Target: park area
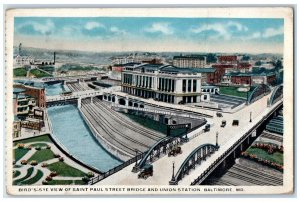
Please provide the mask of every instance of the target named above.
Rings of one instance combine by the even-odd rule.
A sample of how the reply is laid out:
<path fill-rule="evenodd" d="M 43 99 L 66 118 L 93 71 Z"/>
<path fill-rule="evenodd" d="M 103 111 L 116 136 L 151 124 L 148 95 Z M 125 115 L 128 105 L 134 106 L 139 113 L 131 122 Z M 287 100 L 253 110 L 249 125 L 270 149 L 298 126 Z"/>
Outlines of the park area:
<path fill-rule="evenodd" d="M 31 138 L 24 140 L 15 141 L 13 149 L 14 153 L 13 172 L 13 185 L 64 185 L 73 184 L 82 185 L 87 184 L 90 178 L 94 176 L 94 174 L 86 168 L 84 168 L 65 156 L 53 143 L 47 134 L 40 136 Z"/>
<path fill-rule="evenodd" d="M 220 94 L 226 95 L 239 97 L 243 98 L 247 98 L 247 96 L 251 94 L 251 93 L 254 89 L 255 87 L 252 86 L 249 92 L 242 92 L 238 91 L 238 88 L 240 88 L 240 86 L 218 86 L 220 90 Z"/>

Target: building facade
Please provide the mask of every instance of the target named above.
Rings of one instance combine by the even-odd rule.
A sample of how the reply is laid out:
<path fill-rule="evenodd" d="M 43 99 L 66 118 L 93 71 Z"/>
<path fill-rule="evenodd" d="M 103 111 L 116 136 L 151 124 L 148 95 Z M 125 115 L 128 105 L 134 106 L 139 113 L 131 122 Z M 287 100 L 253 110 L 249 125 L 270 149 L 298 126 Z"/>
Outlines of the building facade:
<path fill-rule="evenodd" d="M 173 65 L 177 67 L 184 68 L 204 68 L 206 65 L 206 57 L 202 55 L 189 55 L 185 56 L 174 56 L 173 59 Z"/>
<path fill-rule="evenodd" d="M 29 86 L 21 84 L 14 84 L 14 88 L 16 88 L 25 89 L 24 94 L 31 97 L 35 99 L 36 103 L 36 107 L 37 106 L 41 108 L 45 108 L 46 107 L 46 103 L 45 90 L 44 88 L 39 88 L 31 86 Z"/>
<path fill-rule="evenodd" d="M 155 100 L 160 101 L 177 104 L 192 103 L 200 102 L 201 86 L 201 73 L 189 68 L 180 68 L 169 65 L 163 65 L 145 64 L 140 66 L 130 67 L 126 67 L 122 73 L 122 91 L 126 93 L 140 97 L 147 98 L 151 98 Z"/>

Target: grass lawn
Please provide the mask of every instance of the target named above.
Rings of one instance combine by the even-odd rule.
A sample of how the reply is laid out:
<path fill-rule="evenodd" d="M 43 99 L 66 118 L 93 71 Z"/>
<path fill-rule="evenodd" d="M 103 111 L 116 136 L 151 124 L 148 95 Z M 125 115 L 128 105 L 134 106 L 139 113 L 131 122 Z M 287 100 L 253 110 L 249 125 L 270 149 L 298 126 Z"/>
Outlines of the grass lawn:
<path fill-rule="evenodd" d="M 34 143 L 36 144 L 31 144 L 31 146 L 35 148 L 36 147 L 44 147 L 49 146 L 45 143 Z"/>
<path fill-rule="evenodd" d="M 220 90 L 220 94 L 235 96 L 245 98 L 247 98 L 247 92 L 241 92 L 240 93 L 237 89 L 240 87 L 230 86 L 219 86 Z M 255 87 L 251 87 L 252 89 L 248 92 L 249 94 L 249 96 L 251 92 L 254 88 Z"/>
<path fill-rule="evenodd" d="M 43 176 L 43 172 L 40 170 L 38 170 L 35 176 L 29 179 L 22 182 L 22 184 L 26 185 L 30 185 L 34 184 L 40 180 Z"/>
<path fill-rule="evenodd" d="M 22 173 L 20 171 L 16 170 L 15 170 L 13 174 L 13 178 L 19 177 L 18 176 Z"/>
<path fill-rule="evenodd" d="M 21 159 L 28 151 L 28 150 L 24 148 L 20 149 L 22 148 L 17 148 L 15 149 L 14 150 L 14 157 L 15 161 L 17 161 Z"/>
<path fill-rule="evenodd" d="M 34 170 L 33 166 L 32 168 L 31 166 L 27 171 L 27 173 L 24 177 L 17 180 L 13 181 L 13 185 L 17 185 L 31 176 Z"/>
<path fill-rule="evenodd" d="M 52 142 L 48 136 L 49 135 L 43 135 L 41 136 L 35 137 L 24 140 L 21 140 L 14 142 L 14 146 L 18 144 L 19 143 L 25 143 L 40 142 Z"/>
<path fill-rule="evenodd" d="M 271 161 L 272 162 L 279 163 L 277 164 L 283 165 L 283 154 L 279 152 L 276 152 L 271 155 L 269 154 L 265 151 L 261 149 L 257 148 L 250 147 L 247 151 L 249 154 L 254 154 L 259 158 L 260 158 Z"/>
<path fill-rule="evenodd" d="M 84 181 L 80 180 L 73 180 L 75 181 L 71 180 L 51 180 L 53 181 L 49 181 L 48 184 L 51 185 L 70 185 L 74 183 L 77 185 L 84 185 L 85 183 Z"/>
<path fill-rule="evenodd" d="M 29 72 L 37 78 L 48 77 L 53 75 L 51 74 L 49 74 L 44 72 L 37 69 L 33 69 Z"/>
<path fill-rule="evenodd" d="M 42 150 L 37 150 L 30 158 L 29 160 L 28 158 L 28 163 L 30 163 L 30 161 L 35 160 L 39 163 L 45 161 L 49 160 L 54 158 L 54 152 L 53 154 L 52 150 L 48 149 L 40 149 Z M 32 149 L 34 149 L 33 147 Z"/>
<path fill-rule="evenodd" d="M 14 77 L 19 77 L 28 75 L 27 74 L 27 72 L 25 68 L 15 68 L 14 70 L 13 68 L 13 73 Z"/>
<path fill-rule="evenodd" d="M 136 115 L 128 114 L 124 113 L 124 115 L 125 115 L 135 122 L 145 127 L 161 133 L 166 134 L 167 132 L 167 127 L 166 125 L 154 120 L 142 117 Z M 173 135 L 175 136 L 180 134 L 184 132 L 186 130 L 184 129 L 177 129 L 175 130 L 171 130 L 171 135 Z"/>
<path fill-rule="evenodd" d="M 59 162 L 61 161 L 57 162 L 56 162 L 47 166 L 48 169 L 52 171 L 56 171 L 60 176 L 77 177 L 83 177 L 87 174 L 63 162 Z"/>

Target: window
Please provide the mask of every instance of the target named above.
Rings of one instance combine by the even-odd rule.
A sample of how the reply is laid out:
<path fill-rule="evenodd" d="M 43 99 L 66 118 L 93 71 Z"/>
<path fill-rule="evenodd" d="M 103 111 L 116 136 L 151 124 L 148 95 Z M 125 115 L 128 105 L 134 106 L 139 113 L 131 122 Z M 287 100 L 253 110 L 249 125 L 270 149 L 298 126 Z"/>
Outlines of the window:
<path fill-rule="evenodd" d="M 184 78 L 182 85 L 182 91 L 185 92 L 186 92 L 186 80 Z"/>
<path fill-rule="evenodd" d="M 197 86 L 197 80 L 193 80 L 193 92 L 196 92 Z"/>
<path fill-rule="evenodd" d="M 188 80 L 188 92 L 191 92 L 191 80 Z"/>

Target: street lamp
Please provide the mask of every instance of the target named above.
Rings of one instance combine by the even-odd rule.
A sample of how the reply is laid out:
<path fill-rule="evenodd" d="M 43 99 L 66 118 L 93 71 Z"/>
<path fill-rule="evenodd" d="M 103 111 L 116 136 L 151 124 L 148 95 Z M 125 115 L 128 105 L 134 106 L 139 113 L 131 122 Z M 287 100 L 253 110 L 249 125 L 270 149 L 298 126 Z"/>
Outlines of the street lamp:
<path fill-rule="evenodd" d="M 248 122 L 252 122 L 252 112 L 250 112 L 250 121 Z"/>
<path fill-rule="evenodd" d="M 138 160 L 137 156 L 138 154 L 138 150 L 137 149 L 135 150 L 136 154 L 136 159 L 135 166 L 137 166 L 137 162 Z"/>
<path fill-rule="evenodd" d="M 173 167 L 172 176 L 172 180 L 170 180 L 174 182 L 175 180 L 174 170 L 175 168 L 175 161 L 172 162 L 173 166 L 172 169 Z"/>
<path fill-rule="evenodd" d="M 216 147 L 219 147 L 218 142 L 218 132 L 216 132 Z"/>

